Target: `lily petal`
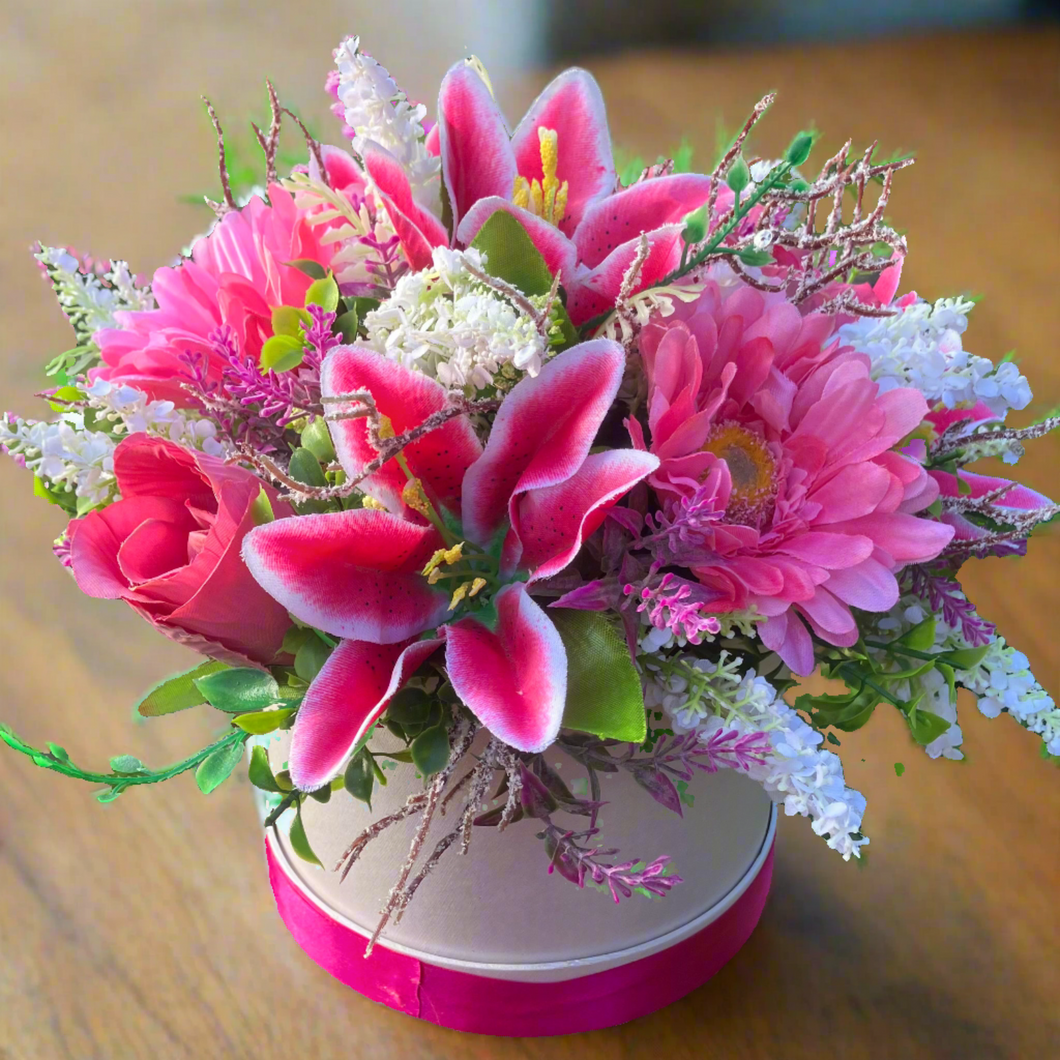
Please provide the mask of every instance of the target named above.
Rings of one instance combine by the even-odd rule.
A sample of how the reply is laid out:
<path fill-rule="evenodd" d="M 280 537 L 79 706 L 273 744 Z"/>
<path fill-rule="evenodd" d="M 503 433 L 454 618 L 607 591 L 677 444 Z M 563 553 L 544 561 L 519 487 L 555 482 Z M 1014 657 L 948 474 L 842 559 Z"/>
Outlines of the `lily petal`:
<path fill-rule="evenodd" d="M 356 746 L 382 714 L 390 700 L 416 670 L 443 642 L 443 637 L 403 644 L 378 644 L 355 640 L 343 640 L 331 655 L 307 691 L 293 727 L 289 757 L 291 780 L 300 791 L 312 791 L 320 788 L 337 775 Z"/>
<path fill-rule="evenodd" d="M 277 520 L 254 529 L 244 538 L 243 557 L 250 571 L 261 586 L 299 620 L 337 636 L 383 644 L 395 644 L 437 626 L 447 613 L 449 594 L 430 586 L 420 572 L 442 539 L 433 526 L 422 526 L 381 511 L 366 508 Z"/>
<path fill-rule="evenodd" d="M 563 71 L 542 91 L 512 135 L 511 146 L 520 175 L 530 180 L 543 178 L 538 127 L 556 130 L 558 154 L 557 180 L 569 182 L 566 212 L 559 226 L 565 235 L 571 235 L 577 227 L 588 204 L 614 190 L 616 179 L 613 155 L 603 96 L 595 79 L 586 70 L 574 67 Z M 510 194 L 510 186 L 504 194 Z"/>
<path fill-rule="evenodd" d="M 454 229 L 477 200 L 491 196 L 511 197 L 518 170 L 504 117 L 492 94 L 480 76 L 464 61 L 450 68 L 441 84 L 438 107 L 439 143 L 444 183 L 452 206 Z"/>
<path fill-rule="evenodd" d="M 521 752 L 534 753 L 545 750 L 558 736 L 565 704 L 567 685 L 567 657 L 558 630 L 543 610 L 530 598 L 525 586 L 518 582 L 502 589 L 495 598 L 498 616 L 495 631 L 471 617 L 446 627 L 446 662 L 449 678 L 458 696 L 493 735 Z"/>
<path fill-rule="evenodd" d="M 573 236 L 581 261 L 591 269 L 601 263 L 614 249 L 645 232 L 680 221 L 690 212 L 707 202 L 711 185 L 710 177 L 690 173 L 665 176 L 638 182 L 606 198 L 589 204 Z"/>
<path fill-rule="evenodd" d="M 519 566 L 532 571 L 531 582 L 550 577 L 562 570 L 574 559 L 585 540 L 601 525 L 609 509 L 635 485 L 657 469 L 660 461 L 654 455 L 633 449 L 623 449 L 590 454 L 574 476 L 557 485 L 529 491 L 520 498 L 515 508 L 513 528 L 522 547 Z"/>
<path fill-rule="evenodd" d="M 366 171 L 376 186 L 411 267 L 416 271 L 431 265 L 433 246 L 448 246 L 448 234 L 440 221 L 414 201 L 408 177 L 397 159 L 388 150 L 369 140 L 363 145 L 362 156 Z"/>
<path fill-rule="evenodd" d="M 508 516 L 517 496 L 525 491 L 555 485 L 571 477 L 583 464 L 597 431 L 618 392 L 626 361 L 621 346 L 609 340 L 598 339 L 580 344 L 550 360 L 536 377 L 523 379 L 512 390 L 499 409 L 483 456 L 467 470 L 463 484 L 463 522 L 465 534 L 475 543 L 487 544 Z"/>
<path fill-rule="evenodd" d="M 396 434 L 415 427 L 449 404 L 445 389 L 430 377 L 406 368 L 366 348 L 353 346 L 334 349 L 324 361 L 320 379 L 323 397 L 332 398 L 362 390 L 370 391 L 380 413 L 388 417 Z M 467 469 L 479 458 L 483 449 L 468 418 L 462 414 L 404 448 L 403 455 L 412 474 L 420 479 L 430 500 L 459 516 L 462 479 Z M 369 441 L 366 418 L 333 421 L 330 428 L 337 455 L 348 475 L 356 475 L 379 454 Z M 408 480 L 396 461 L 390 461 L 365 481 L 368 491 L 395 513 L 403 512 L 402 491 Z M 340 402 L 330 405 L 341 412 L 347 407 Z M 350 411 L 357 405 L 351 401 Z"/>

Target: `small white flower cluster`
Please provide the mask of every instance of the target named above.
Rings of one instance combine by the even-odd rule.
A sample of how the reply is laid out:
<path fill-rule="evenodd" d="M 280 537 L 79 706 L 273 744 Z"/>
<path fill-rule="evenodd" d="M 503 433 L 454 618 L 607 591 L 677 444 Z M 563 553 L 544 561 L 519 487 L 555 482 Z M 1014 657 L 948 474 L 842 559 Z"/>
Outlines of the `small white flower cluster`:
<path fill-rule="evenodd" d="M 209 420 L 189 417 L 168 401 L 153 401 L 135 387 L 98 380 L 84 391 L 87 405 L 61 413 L 55 421 L 30 421 L 9 414 L 0 418 L 0 446 L 30 469 L 51 491 L 74 494 L 79 514 L 117 499 L 117 487 L 113 471 L 113 452 L 123 435 L 144 431 L 220 457 L 228 454 L 216 435 L 216 426 Z"/>
<path fill-rule="evenodd" d="M 433 377 L 447 387 L 481 391 L 491 386 L 507 391 L 524 374 L 536 377 L 549 354 L 549 344 L 529 314 L 469 271 L 467 265 L 480 274 L 484 268 L 484 257 L 473 247 L 459 252 L 440 246 L 433 251 L 433 266 L 401 277 L 387 300 L 364 317 L 369 344 L 382 354 L 408 367 Z M 544 306 L 546 299 L 530 297 L 526 300 L 539 310 Z"/>
<path fill-rule="evenodd" d="M 839 334 L 843 342 L 868 355 L 872 362 L 872 376 L 884 391 L 902 387 L 912 387 L 921 391 L 929 403 L 941 402 L 946 408 L 968 407 L 981 401 L 999 418 L 1003 418 L 1009 409 L 1023 409 L 1031 402 L 1032 394 L 1027 380 L 1012 361 L 995 365 L 990 359 L 971 354 L 963 349 L 961 336 L 967 327 L 967 315 L 975 303 L 959 297 L 936 300 L 934 304 L 921 300 L 888 317 L 863 317 L 840 328 Z"/>
<path fill-rule="evenodd" d="M 437 213 L 440 205 L 440 160 L 426 149 L 423 123 L 427 111 L 423 105 L 410 103 L 383 66 L 359 50 L 360 40 L 357 36 L 345 39 L 334 54 L 340 77 L 337 96 L 345 108 L 345 122 L 357 132 L 352 142 L 355 151 L 361 154 L 365 141 L 372 141 L 389 151 L 401 165 L 409 179 L 415 200 L 425 208 Z"/>
<path fill-rule="evenodd" d="M 157 307 L 149 288 L 137 286 L 125 261 L 114 261 L 102 278 L 91 272 L 83 271 L 81 262 L 64 247 L 41 247 L 34 255 L 46 268 L 61 307 L 73 326 L 79 342 L 89 343 L 93 333 L 102 328 L 115 327 L 114 312 L 118 310 L 149 310 Z"/>
<path fill-rule="evenodd" d="M 1011 713 L 1024 727 L 1042 736 L 1048 754 L 1060 755 L 1060 710 L 1031 673 L 1026 655 L 1007 645 L 1003 637 L 995 636 L 988 646 L 985 656 L 975 668 L 955 670 L 955 683 L 970 690 L 977 698 L 979 710 L 991 719 L 1003 712 Z M 926 695 L 920 706 L 950 721 L 950 729 L 925 747 L 929 757 L 964 758 L 959 748 L 964 739 L 957 721 L 956 706 L 945 678 L 934 668 L 898 687 L 901 695 L 914 698 L 922 691 Z M 926 604 L 915 596 L 904 596 L 889 613 L 876 620 L 878 628 L 889 635 L 901 635 L 927 618 L 930 612 Z M 936 613 L 934 652 L 966 649 L 970 647 L 960 630 L 950 626 Z M 883 664 L 890 657 L 877 651 L 874 656 Z"/>
<path fill-rule="evenodd" d="M 646 707 L 666 712 L 676 733 L 696 731 L 704 740 L 720 729 L 744 734 L 763 732 L 768 734 L 773 752 L 762 765 L 752 765 L 748 772 L 777 802 L 782 802 L 787 815 L 809 816 L 814 833 L 826 837 L 827 845 L 847 859 L 860 856 L 860 848 L 870 841 L 860 833 L 866 802 L 860 793 L 846 786 L 841 761 L 837 755 L 820 747 L 824 738 L 779 697 L 775 688 L 751 668 L 741 672 L 741 661 L 723 651 L 717 663 L 691 656 L 640 656 Z"/>

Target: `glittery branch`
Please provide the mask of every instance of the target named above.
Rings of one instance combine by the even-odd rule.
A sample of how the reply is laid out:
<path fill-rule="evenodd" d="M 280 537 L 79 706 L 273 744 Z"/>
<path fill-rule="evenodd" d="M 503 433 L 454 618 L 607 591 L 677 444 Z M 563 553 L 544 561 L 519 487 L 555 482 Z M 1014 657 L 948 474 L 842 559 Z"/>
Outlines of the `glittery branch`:
<path fill-rule="evenodd" d="M 274 87 L 270 80 L 266 81 L 270 101 L 271 115 L 271 120 L 269 133 L 267 138 L 256 123 L 251 123 L 257 139 L 264 153 L 266 162 L 266 183 L 270 184 L 276 181 L 277 177 L 276 160 L 282 121 L 282 110 Z"/>
<path fill-rule="evenodd" d="M 206 96 L 202 96 L 217 136 L 219 174 L 223 192 L 224 203 L 217 203 L 205 196 L 206 202 L 219 218 L 223 218 L 227 213 L 238 210 L 238 205 L 233 195 L 226 163 L 224 135 L 220 121 L 211 102 Z"/>

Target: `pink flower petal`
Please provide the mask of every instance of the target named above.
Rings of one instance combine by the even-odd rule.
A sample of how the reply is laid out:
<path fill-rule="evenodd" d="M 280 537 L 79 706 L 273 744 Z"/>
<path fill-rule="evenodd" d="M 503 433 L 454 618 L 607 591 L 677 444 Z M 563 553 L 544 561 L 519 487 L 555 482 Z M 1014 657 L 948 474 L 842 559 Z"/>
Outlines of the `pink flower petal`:
<path fill-rule="evenodd" d="M 557 485 L 529 491 L 520 497 L 515 508 L 513 528 L 522 547 L 519 566 L 531 571 L 531 582 L 550 577 L 565 568 L 576 556 L 584 540 L 601 525 L 609 509 L 634 486 L 659 466 L 659 458 L 630 448 L 590 454 L 581 467 L 572 477 Z"/>
<path fill-rule="evenodd" d="M 519 174 L 530 180 L 543 178 L 538 127 L 556 130 L 558 155 L 557 177 L 560 182 L 567 181 L 569 186 L 566 214 L 560 224 L 564 234 L 571 235 L 579 223 L 588 204 L 614 190 L 616 182 L 613 154 L 603 98 L 596 80 L 584 69 L 570 68 L 556 77 L 537 98 L 512 135 L 511 144 Z"/>
<path fill-rule="evenodd" d="M 516 206 L 506 199 L 494 196 L 478 200 L 465 215 L 457 230 L 455 242 L 465 247 L 471 243 L 485 222 L 498 210 L 503 210 L 515 217 L 526 230 L 535 247 L 541 254 L 552 276 L 560 274 L 562 283 L 569 284 L 579 273 L 576 247 L 556 226 L 525 209 Z"/>
<path fill-rule="evenodd" d="M 777 546 L 778 551 L 815 565 L 834 570 L 853 566 L 872 556 L 873 542 L 869 537 L 852 534 L 821 531 L 808 531 L 797 535 Z"/>
<path fill-rule="evenodd" d="M 390 700 L 416 670 L 444 642 L 441 637 L 404 644 L 381 644 L 346 639 L 335 649 L 306 693 L 292 731 L 289 759 L 291 778 L 298 790 L 312 791 L 320 788 L 337 775 L 356 746 L 382 714 Z"/>
<path fill-rule="evenodd" d="M 504 118 L 490 91 L 475 70 L 464 61 L 452 66 L 442 81 L 438 106 L 439 143 L 444 183 L 452 206 L 454 229 L 477 200 L 493 196 L 511 199 L 518 169 Z"/>
<path fill-rule="evenodd" d="M 418 525 L 382 511 L 367 509 L 354 510 L 278 520 L 253 529 L 244 540 L 243 557 L 250 571 L 262 587 L 301 621 L 340 637 L 390 644 L 405 640 L 437 626 L 447 613 L 449 593 L 430 587 L 420 572 L 442 540 L 433 527 Z"/>
<path fill-rule="evenodd" d="M 534 753 L 545 750 L 558 736 L 565 704 L 567 685 L 567 659 L 559 632 L 543 610 L 530 598 L 525 586 L 518 582 L 502 589 L 495 598 L 498 616 L 494 631 L 474 618 L 464 619 L 446 628 L 446 661 L 449 678 L 458 696 L 493 735 L 521 752 Z"/>
<path fill-rule="evenodd" d="M 465 534 L 475 543 L 487 544 L 510 514 L 509 507 L 519 493 L 561 483 L 580 469 L 598 429 L 618 392 L 625 366 L 625 356 L 620 345 L 608 340 L 593 340 L 574 347 L 545 364 L 538 376 L 521 380 L 500 406 L 483 456 L 467 470 L 463 484 L 463 522 Z"/>
<path fill-rule="evenodd" d="M 864 534 L 872 540 L 877 547 L 885 550 L 899 564 L 926 562 L 936 557 L 949 542 L 953 535 L 953 528 L 942 523 L 899 512 L 884 514 L 876 513 L 848 521 L 843 528 L 848 532 Z"/>
<path fill-rule="evenodd" d="M 601 263 L 614 249 L 645 232 L 680 221 L 689 213 L 707 202 L 710 190 L 710 178 L 699 174 L 674 174 L 643 181 L 587 205 L 583 217 L 572 237 L 582 262 L 591 268 Z M 562 158 L 562 138 L 560 148 Z"/>
<path fill-rule="evenodd" d="M 448 246 L 448 234 L 440 221 L 414 201 L 408 178 L 400 164 L 388 150 L 368 140 L 364 145 L 362 155 L 366 170 L 380 193 L 385 207 L 411 266 L 416 271 L 431 265 L 433 246 Z"/>
<path fill-rule="evenodd" d="M 957 477 L 948 472 L 940 471 L 929 472 L 937 483 L 943 496 L 948 497 L 966 496 L 976 498 L 1007 486 L 1010 487 L 993 502 L 997 507 L 1018 510 L 1033 510 L 1053 503 L 1044 495 L 1024 485 L 1003 478 L 978 474 L 962 470 L 958 478 L 967 486 L 966 492 L 962 493 L 958 484 Z"/>
<path fill-rule="evenodd" d="M 806 676 L 812 673 L 815 667 L 813 644 L 808 630 L 798 615 L 789 610 L 768 619 L 758 627 L 760 638 L 767 648 L 776 652 L 793 673 L 800 676 Z"/>
<path fill-rule="evenodd" d="M 899 587 L 893 573 L 875 558 L 870 557 L 853 567 L 831 572 L 827 584 L 828 589 L 839 599 L 848 605 L 872 612 L 883 612 L 888 610 L 898 601 Z"/>
<path fill-rule="evenodd" d="M 324 397 L 335 397 L 363 390 L 370 392 L 380 412 L 389 418 L 396 434 L 415 427 L 448 404 L 447 392 L 439 383 L 421 373 L 409 370 L 369 349 L 354 346 L 335 348 L 325 359 L 321 374 L 321 386 Z M 466 471 L 479 457 L 483 449 L 467 416 L 458 416 L 406 447 L 403 454 L 412 474 L 420 479 L 430 500 L 459 516 L 462 481 Z M 354 475 L 379 455 L 368 439 L 368 422 L 362 418 L 332 422 L 331 431 L 338 459 L 349 475 Z M 367 490 L 396 513 L 404 510 L 400 495 L 408 480 L 396 461 L 390 461 L 366 481 Z M 342 402 L 330 405 L 339 412 L 348 409 Z"/>

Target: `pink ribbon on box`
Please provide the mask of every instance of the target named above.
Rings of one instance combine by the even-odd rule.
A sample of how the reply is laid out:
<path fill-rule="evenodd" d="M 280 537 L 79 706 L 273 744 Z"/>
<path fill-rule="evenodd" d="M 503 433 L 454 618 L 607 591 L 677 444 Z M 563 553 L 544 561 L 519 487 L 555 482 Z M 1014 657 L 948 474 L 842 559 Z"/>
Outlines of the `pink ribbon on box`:
<path fill-rule="evenodd" d="M 491 978 L 433 965 L 377 944 L 370 958 L 363 958 L 368 939 L 328 916 L 295 884 L 280 864 L 267 837 L 266 848 L 270 878 L 281 920 L 307 955 L 337 979 L 371 1000 L 451 1029 L 500 1036 L 547 1036 L 587 1031 L 621 1024 L 671 1004 L 707 981 L 737 953 L 752 933 L 763 910 L 771 882 L 773 859 L 772 846 L 755 878 L 732 906 L 700 931 L 666 949 L 621 966 L 557 982 L 524 982 Z"/>

